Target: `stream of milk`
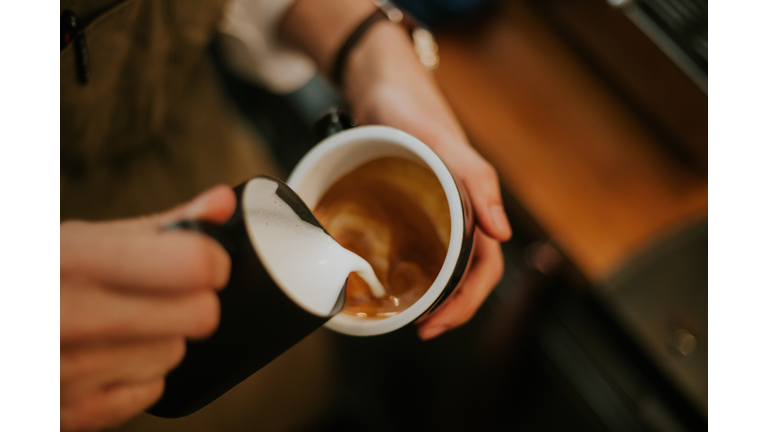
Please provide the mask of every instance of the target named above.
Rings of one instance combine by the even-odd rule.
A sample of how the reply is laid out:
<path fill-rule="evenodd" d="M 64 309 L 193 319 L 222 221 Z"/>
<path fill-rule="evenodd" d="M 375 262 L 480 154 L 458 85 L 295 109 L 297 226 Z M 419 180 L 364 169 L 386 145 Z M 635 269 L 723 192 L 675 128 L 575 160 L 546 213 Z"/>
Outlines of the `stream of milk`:
<path fill-rule="evenodd" d="M 252 243 L 265 267 L 292 300 L 307 310 L 319 316 L 328 316 L 332 311 L 348 276 L 352 272 L 358 273 L 368 284 L 376 297 L 382 297 L 387 294 L 368 262 L 341 246 L 322 229 L 303 220 L 276 193 L 279 184 L 268 178 L 255 178 L 246 185 L 243 195 L 243 207 L 245 211 L 245 223 Z"/>

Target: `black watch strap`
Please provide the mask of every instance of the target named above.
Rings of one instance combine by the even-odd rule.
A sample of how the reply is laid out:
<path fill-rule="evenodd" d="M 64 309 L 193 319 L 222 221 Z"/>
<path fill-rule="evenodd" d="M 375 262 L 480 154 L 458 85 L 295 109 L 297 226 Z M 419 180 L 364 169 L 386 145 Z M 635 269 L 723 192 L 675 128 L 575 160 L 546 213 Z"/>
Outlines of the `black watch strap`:
<path fill-rule="evenodd" d="M 353 32 L 349 35 L 337 54 L 333 66 L 331 77 L 336 85 L 340 86 L 342 84 L 344 68 L 351 51 L 360 41 L 370 27 L 381 20 L 388 20 L 388 16 L 378 7 L 375 12 L 358 25 Z"/>

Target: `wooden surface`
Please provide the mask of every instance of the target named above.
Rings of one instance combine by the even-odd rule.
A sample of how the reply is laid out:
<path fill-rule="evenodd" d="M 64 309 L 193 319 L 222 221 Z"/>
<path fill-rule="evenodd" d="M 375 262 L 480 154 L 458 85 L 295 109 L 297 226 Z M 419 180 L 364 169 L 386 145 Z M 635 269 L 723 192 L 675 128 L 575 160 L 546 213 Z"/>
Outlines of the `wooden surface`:
<path fill-rule="evenodd" d="M 606 0 L 536 0 L 536 7 L 558 31 L 562 39 L 586 61 L 616 93 L 622 95 L 637 116 L 667 147 L 692 166 L 697 173 L 706 177 L 708 165 L 708 104 L 707 95 L 639 28 L 621 11 L 609 5 Z"/>
<path fill-rule="evenodd" d="M 509 1 L 500 5 L 500 11 L 475 30 L 437 33 L 441 62 L 436 74 L 439 83 L 474 145 L 498 170 L 502 183 L 590 281 L 598 283 L 615 271 L 636 252 L 671 230 L 707 213 L 707 181 L 672 156 L 632 111 L 577 55 L 536 11 L 523 1 Z"/>

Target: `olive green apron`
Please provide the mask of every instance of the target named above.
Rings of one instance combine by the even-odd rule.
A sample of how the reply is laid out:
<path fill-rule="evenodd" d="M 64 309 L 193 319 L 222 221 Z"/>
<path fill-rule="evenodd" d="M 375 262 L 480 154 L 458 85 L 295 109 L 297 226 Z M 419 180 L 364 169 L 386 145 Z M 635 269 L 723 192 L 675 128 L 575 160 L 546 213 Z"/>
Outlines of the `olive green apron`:
<path fill-rule="evenodd" d="M 76 218 L 91 220 L 135 216 L 164 210 L 189 199 L 207 187 L 220 183 L 235 185 L 254 175 L 264 173 L 281 177 L 280 171 L 220 92 L 206 51 L 222 13 L 224 0 L 61 0 L 61 11 L 72 10 L 82 21 L 90 62 L 90 81 L 84 85 L 78 81 L 76 55 L 73 42 L 61 51 L 61 220 Z M 294 430 L 309 426 L 322 417 L 332 398 L 331 353 L 327 331 L 316 332 L 256 374 L 201 411 L 182 419 L 168 420 L 142 414 L 120 427 L 121 431 L 179 431 L 252 430 L 269 431 Z"/>
<path fill-rule="evenodd" d="M 61 10 L 73 10 L 83 25 L 89 60 L 89 83 L 81 84 L 78 80 L 75 46 L 72 42 L 60 53 L 61 118 L 61 219 L 100 219 L 133 216 L 161 211 L 189 199 L 207 187 L 220 183 L 235 185 L 256 174 L 280 174 L 268 154 L 221 94 L 206 50 L 222 15 L 224 0 L 61 0 Z"/>

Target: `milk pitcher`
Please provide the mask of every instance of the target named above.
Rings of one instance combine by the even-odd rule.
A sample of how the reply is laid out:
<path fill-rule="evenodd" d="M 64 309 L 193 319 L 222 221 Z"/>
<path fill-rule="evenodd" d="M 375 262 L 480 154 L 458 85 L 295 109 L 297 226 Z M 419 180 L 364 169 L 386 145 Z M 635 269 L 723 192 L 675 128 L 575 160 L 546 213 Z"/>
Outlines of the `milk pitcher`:
<path fill-rule="evenodd" d="M 297 165 L 286 184 L 270 177 L 258 176 L 235 188 L 237 208 L 231 219 L 223 225 L 194 221 L 183 221 L 167 228 L 195 230 L 207 234 L 223 245 L 232 259 L 231 277 L 227 286 L 218 293 L 221 306 L 220 325 L 210 338 L 200 341 L 188 341 L 186 354 L 180 365 L 167 375 L 164 396 L 147 412 L 162 417 L 180 417 L 193 413 L 225 393 L 323 325 L 337 332 L 355 336 L 374 336 L 402 328 L 438 307 L 460 283 L 472 251 L 474 230 L 473 213 L 463 187 L 432 149 L 415 137 L 393 128 L 381 126 L 364 126 L 346 129 L 349 125 L 339 121 L 338 113 L 332 113 L 327 122 L 320 122 L 321 133 L 329 136 L 310 151 Z M 447 200 L 450 223 L 450 232 L 445 259 L 433 283 L 417 302 L 396 315 L 381 319 L 361 319 L 343 312 L 347 274 L 314 278 L 303 267 L 288 271 L 276 267 L 297 264 L 288 259 L 293 252 L 281 249 L 286 243 L 265 225 L 260 235 L 249 225 L 258 214 L 258 204 L 271 199 L 300 225 L 308 226 L 335 243 L 311 212 L 326 190 L 339 178 L 367 161 L 390 156 L 404 158 L 420 164 L 434 173 Z M 272 236 L 268 252 L 262 244 L 259 236 Z M 281 274 L 291 277 L 306 276 L 304 280 L 287 281 Z"/>
<path fill-rule="evenodd" d="M 296 227 L 302 222 L 320 233 L 327 233 L 299 197 L 284 183 L 268 176 L 258 176 L 235 188 L 237 207 L 233 216 L 223 225 L 200 221 L 181 221 L 166 228 L 199 231 L 217 240 L 230 255 L 232 264 L 230 278 L 226 287 L 218 293 L 221 309 L 220 325 L 211 337 L 200 341 L 188 341 L 186 354 L 179 366 L 168 374 L 162 398 L 146 412 L 157 416 L 174 418 L 188 415 L 202 408 L 257 371 L 321 326 L 344 307 L 346 276 L 326 278 L 326 286 L 316 286 L 319 281 L 312 281 L 323 298 L 310 298 L 289 289 L 296 285 L 281 280 L 263 251 L 258 251 L 260 244 L 253 241 L 254 226 L 248 226 L 249 212 L 258 211 L 259 202 L 268 199 L 271 206 L 280 205 L 294 213 Z M 281 247 L 279 239 L 272 239 L 268 242 L 262 242 L 261 247 Z M 274 262 L 282 258 L 268 252 Z M 306 273 L 309 269 L 305 267 L 294 271 Z M 283 240 L 297 242 L 296 238 Z M 291 254 L 290 249 L 282 252 Z"/>

